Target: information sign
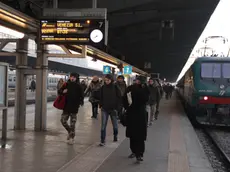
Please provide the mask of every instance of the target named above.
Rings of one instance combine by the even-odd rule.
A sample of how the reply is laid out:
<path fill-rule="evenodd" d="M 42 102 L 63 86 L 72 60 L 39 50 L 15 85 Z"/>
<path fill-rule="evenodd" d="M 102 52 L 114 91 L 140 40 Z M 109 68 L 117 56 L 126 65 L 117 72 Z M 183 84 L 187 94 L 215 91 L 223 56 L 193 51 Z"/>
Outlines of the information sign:
<path fill-rule="evenodd" d="M 111 72 L 111 67 L 109 66 L 103 66 L 103 74 L 110 74 Z"/>
<path fill-rule="evenodd" d="M 68 44 L 70 43 L 82 45 L 90 45 L 94 46 L 103 45 L 105 44 L 105 26 L 106 21 L 103 19 L 81 19 L 77 20 L 71 19 L 69 20 L 63 19 L 54 20 L 56 19 L 43 19 L 45 20 L 41 20 L 40 27 L 41 42 L 47 44 Z"/>
<path fill-rule="evenodd" d="M 8 65 L 5 63 L 0 63 L 0 107 L 7 107 L 7 92 L 8 88 L 7 90 L 8 86 Z"/>
<path fill-rule="evenodd" d="M 124 69 L 124 73 L 125 75 L 129 75 L 132 74 L 132 66 L 125 66 Z"/>

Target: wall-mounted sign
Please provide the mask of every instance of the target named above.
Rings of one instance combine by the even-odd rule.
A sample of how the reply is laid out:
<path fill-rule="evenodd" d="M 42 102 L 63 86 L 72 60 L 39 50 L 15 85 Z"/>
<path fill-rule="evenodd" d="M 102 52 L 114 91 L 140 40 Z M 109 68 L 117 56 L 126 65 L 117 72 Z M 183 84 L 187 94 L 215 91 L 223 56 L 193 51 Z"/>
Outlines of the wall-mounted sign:
<path fill-rule="evenodd" d="M 8 92 L 8 64 L 4 63 L 0 63 L 0 107 L 7 107 L 8 102 L 7 98 Z"/>
<path fill-rule="evenodd" d="M 149 62 L 145 62 L 144 65 L 144 69 L 151 69 L 151 63 Z"/>
<path fill-rule="evenodd" d="M 111 72 L 111 67 L 109 66 L 103 66 L 103 74 L 110 74 Z"/>
<path fill-rule="evenodd" d="M 63 19 L 54 20 L 56 19 L 43 19 L 45 20 L 41 20 L 40 27 L 41 42 L 47 44 L 70 44 L 68 43 L 83 45 L 90 45 L 94 46 L 103 45 L 105 44 L 105 22 L 107 22 L 103 19 L 81 19 L 77 20 L 73 19 L 69 20 Z"/>
<path fill-rule="evenodd" d="M 132 74 L 132 66 L 125 66 L 124 69 L 124 74 L 127 75 Z"/>

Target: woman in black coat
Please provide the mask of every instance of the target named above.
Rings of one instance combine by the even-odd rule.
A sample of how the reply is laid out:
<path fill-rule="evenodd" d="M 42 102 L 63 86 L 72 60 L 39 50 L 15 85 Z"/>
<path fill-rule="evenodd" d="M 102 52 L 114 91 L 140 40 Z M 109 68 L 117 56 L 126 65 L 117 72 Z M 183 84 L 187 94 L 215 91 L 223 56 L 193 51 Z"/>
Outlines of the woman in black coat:
<path fill-rule="evenodd" d="M 148 90 L 147 87 L 144 87 L 142 82 L 142 78 L 138 77 L 136 80 L 136 84 L 133 85 L 127 88 L 127 93 L 131 93 L 132 100 L 132 104 L 130 105 L 128 104 L 128 100 L 126 95 L 124 98 L 124 104 L 126 111 L 127 117 L 127 121 L 126 136 L 131 139 L 130 140 L 130 148 L 132 152 L 132 154 L 128 157 L 130 158 L 134 158 L 135 156 L 138 162 L 143 161 L 143 156 L 145 149 L 145 141 L 147 137 L 147 121 L 148 115 L 146 110 L 146 106 L 149 96 Z"/>

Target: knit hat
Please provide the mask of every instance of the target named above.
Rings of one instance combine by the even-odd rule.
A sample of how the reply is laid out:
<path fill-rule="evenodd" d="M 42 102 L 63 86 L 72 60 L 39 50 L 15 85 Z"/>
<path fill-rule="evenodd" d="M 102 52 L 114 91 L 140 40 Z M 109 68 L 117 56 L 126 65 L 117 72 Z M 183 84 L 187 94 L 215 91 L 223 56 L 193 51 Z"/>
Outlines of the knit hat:
<path fill-rule="evenodd" d="M 70 76 L 71 77 L 79 78 L 79 74 L 77 73 L 71 73 Z"/>
<path fill-rule="evenodd" d="M 145 78 L 142 76 L 138 76 L 137 75 L 136 80 L 139 80 L 141 83 L 142 84 L 146 83 L 145 82 Z"/>
<path fill-rule="evenodd" d="M 106 78 L 110 80 L 113 80 L 113 76 L 110 74 L 106 74 L 105 77 Z"/>
<path fill-rule="evenodd" d="M 120 78 L 124 80 L 124 76 L 122 75 L 120 75 L 116 78 L 119 79 Z"/>

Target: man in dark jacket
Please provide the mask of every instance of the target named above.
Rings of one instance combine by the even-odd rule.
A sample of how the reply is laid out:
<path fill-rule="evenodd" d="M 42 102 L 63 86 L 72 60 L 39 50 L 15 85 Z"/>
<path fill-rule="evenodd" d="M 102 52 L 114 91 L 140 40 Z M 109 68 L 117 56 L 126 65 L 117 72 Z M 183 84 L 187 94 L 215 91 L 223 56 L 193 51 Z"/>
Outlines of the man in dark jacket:
<path fill-rule="evenodd" d="M 109 116 L 110 116 L 112 123 L 113 127 L 114 141 L 115 143 L 117 140 L 118 131 L 117 116 L 117 111 L 120 105 L 121 101 L 121 94 L 119 89 L 113 82 L 113 77 L 109 74 L 105 76 L 105 84 L 102 86 L 101 91 L 100 105 L 102 113 L 101 133 L 101 141 L 100 146 L 104 146 L 105 144 L 106 132 L 106 128 Z"/>
<path fill-rule="evenodd" d="M 155 120 L 157 120 L 158 114 L 159 113 L 157 108 L 157 104 L 159 104 L 161 96 L 161 94 L 156 80 L 153 80 L 151 77 L 149 80 L 149 87 L 148 85 L 149 92 L 150 96 L 149 94 L 149 99 L 148 103 L 150 107 L 150 121 L 149 125 L 152 125 L 152 123 L 155 117 Z"/>
<path fill-rule="evenodd" d="M 62 116 L 61 117 L 61 122 L 65 129 L 67 130 L 68 134 L 67 141 L 68 139 L 69 144 L 73 144 L 74 143 L 75 131 L 75 126 L 77 118 L 78 108 L 79 110 L 80 105 L 84 105 L 84 97 L 83 90 L 81 86 L 78 81 L 79 79 L 79 75 L 76 73 L 71 73 L 70 78 L 67 82 L 68 83 L 63 84 L 63 85 L 59 91 L 60 94 L 65 95 L 66 100 Z M 70 124 L 69 126 L 67 122 L 70 117 Z"/>
<path fill-rule="evenodd" d="M 125 82 L 124 77 L 123 75 L 119 75 L 117 78 L 116 84 L 119 89 L 121 93 L 122 99 L 123 101 L 123 98 L 126 92 L 127 87 Z M 122 102 L 121 105 L 118 110 L 118 117 L 120 120 L 120 118 L 122 114 L 123 106 Z"/>

